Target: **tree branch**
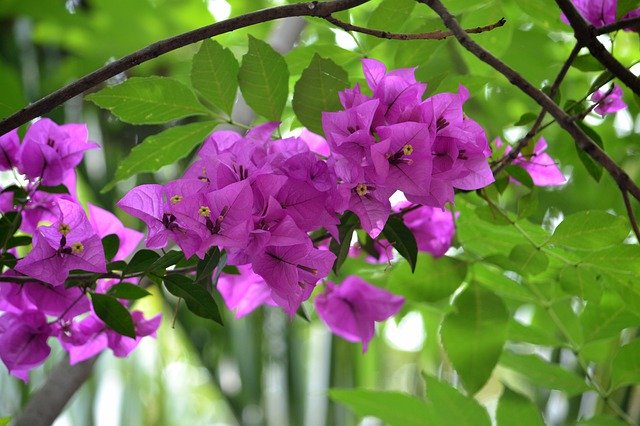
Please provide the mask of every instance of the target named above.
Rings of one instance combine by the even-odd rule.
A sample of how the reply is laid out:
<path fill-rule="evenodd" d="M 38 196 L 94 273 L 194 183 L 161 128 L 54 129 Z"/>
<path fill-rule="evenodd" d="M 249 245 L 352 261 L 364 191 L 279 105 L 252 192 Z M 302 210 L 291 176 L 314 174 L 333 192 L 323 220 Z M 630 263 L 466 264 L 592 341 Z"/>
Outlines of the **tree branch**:
<path fill-rule="evenodd" d="M 326 2 L 320 2 L 316 1 L 280 6 L 250 13 L 213 24 L 154 43 L 146 47 L 109 64 L 83 77 L 24 108 L 0 122 L 0 135 L 4 134 L 37 117 L 50 111 L 72 97 L 76 96 L 104 81 L 140 64 L 177 49 L 199 41 L 242 28 L 277 19 L 296 16 L 307 16 L 326 17 L 336 12 L 352 8 L 368 2 L 370 0 L 335 0 Z"/>
<path fill-rule="evenodd" d="M 637 95 L 640 96 L 640 79 L 637 77 L 617 60 L 604 47 L 597 39 L 598 32 L 592 25 L 588 24 L 572 4 L 570 0 L 556 0 L 556 2 L 569 21 L 574 31 L 574 35 L 578 42 L 588 48 L 591 54 L 615 76 L 621 81 Z"/>
<path fill-rule="evenodd" d="M 454 35 L 451 31 L 437 31 L 422 33 L 412 33 L 408 34 L 402 33 L 393 33 L 381 30 L 372 29 L 358 26 L 342 21 L 332 16 L 327 16 L 323 18 L 338 27 L 342 28 L 343 30 L 357 32 L 373 36 L 378 38 L 398 40 L 442 40 Z M 493 24 L 480 27 L 465 29 L 465 32 L 470 33 L 480 33 L 489 31 L 502 26 L 506 23 L 506 18 L 502 18 Z"/>
<path fill-rule="evenodd" d="M 636 218 L 629 198 L 628 193 L 625 189 L 621 188 L 621 190 L 626 210 L 631 226 L 638 242 L 640 245 L 640 229 Z"/>
<path fill-rule="evenodd" d="M 514 85 L 544 108 L 555 118 L 559 125 L 571 135 L 578 147 L 588 154 L 597 162 L 603 166 L 616 182 L 620 188 L 627 190 L 635 199 L 640 200 L 640 189 L 631 179 L 628 174 L 597 145 L 585 133 L 571 118 L 568 114 L 564 111 L 550 98 L 546 94 L 535 87 L 515 71 L 476 43 L 465 33 L 456 20 L 442 4 L 439 0 L 417 0 L 431 8 L 439 15 L 443 22 L 453 33 L 463 47 L 502 74 Z"/>
<path fill-rule="evenodd" d="M 640 16 L 637 17 L 621 20 L 611 24 L 596 28 L 594 34 L 599 35 L 605 34 L 622 29 L 635 27 L 640 26 Z"/>

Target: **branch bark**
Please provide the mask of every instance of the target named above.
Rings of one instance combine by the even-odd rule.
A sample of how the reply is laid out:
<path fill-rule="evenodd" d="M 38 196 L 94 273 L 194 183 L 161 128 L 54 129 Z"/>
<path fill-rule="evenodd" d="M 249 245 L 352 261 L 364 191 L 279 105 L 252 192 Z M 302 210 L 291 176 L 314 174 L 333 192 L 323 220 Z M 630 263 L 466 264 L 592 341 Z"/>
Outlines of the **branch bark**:
<path fill-rule="evenodd" d="M 102 82 L 142 63 L 174 50 L 205 39 L 257 24 L 283 18 L 299 16 L 314 16 L 323 18 L 337 12 L 355 7 L 365 3 L 370 0 L 335 0 L 326 2 L 320 2 L 316 1 L 280 6 L 250 13 L 213 24 L 154 43 L 146 47 L 109 64 L 83 77 L 24 108 L 0 122 L 0 135 L 4 134 L 35 118 L 44 114 L 71 98 L 78 95 Z"/>
<path fill-rule="evenodd" d="M 635 198 L 640 201 L 640 188 L 634 183 L 626 172 L 595 143 L 591 140 L 566 112 L 559 107 L 556 103 L 543 92 L 535 87 L 514 70 L 473 41 L 465 32 L 454 18 L 439 0 L 418 0 L 419 2 L 427 5 L 439 15 L 446 27 L 450 29 L 464 48 L 502 74 L 513 84 L 535 101 L 557 120 L 559 125 L 571 135 L 579 148 L 589 155 L 597 162 L 603 166 L 616 182 L 620 188 L 626 190 Z"/>
<path fill-rule="evenodd" d="M 623 65 L 613 57 L 597 39 L 598 30 L 588 23 L 584 19 L 573 5 L 570 0 L 556 0 L 556 2 L 569 21 L 573 30 L 578 43 L 588 48 L 590 53 L 616 77 L 621 81 L 637 95 L 640 96 L 640 78 L 637 77 Z"/>

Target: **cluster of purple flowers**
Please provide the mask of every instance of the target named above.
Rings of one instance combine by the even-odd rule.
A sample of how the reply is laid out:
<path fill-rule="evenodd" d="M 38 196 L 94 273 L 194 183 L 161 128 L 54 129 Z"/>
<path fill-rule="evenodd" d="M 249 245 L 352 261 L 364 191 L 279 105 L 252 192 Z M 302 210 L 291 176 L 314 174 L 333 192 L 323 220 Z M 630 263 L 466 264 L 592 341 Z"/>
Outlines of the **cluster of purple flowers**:
<path fill-rule="evenodd" d="M 20 231 L 32 235 L 32 250 L 0 276 L 0 310 L 5 312 L 0 318 L 0 357 L 12 375 L 27 381 L 29 370 L 43 363 L 50 353 L 48 338 L 55 337 L 69 354 L 72 364 L 86 359 L 109 347 L 116 356 L 126 356 L 133 350 L 142 336 L 153 335 L 160 324 L 160 315 L 148 320 L 138 310 L 132 313 L 135 326 L 136 338 L 125 337 L 108 328 L 94 313 L 85 289 L 78 286 L 64 286 L 71 270 L 80 270 L 101 273 L 106 273 L 106 260 L 101 238 L 114 233 L 120 238 L 120 247 L 113 260 L 122 260 L 134 251 L 143 235 L 126 227 L 111 213 L 89 203 L 89 218 L 76 198 L 75 169 L 82 159 L 84 151 L 98 146 L 88 141 L 87 127 L 81 124 L 58 125 L 48 119 L 40 119 L 29 127 L 21 144 L 17 131 L 0 136 L 0 171 L 8 171 L 25 175 L 26 183 L 16 180 L 14 188 L 21 188 L 17 193 L 8 187 L 0 193 L 0 211 L 4 214 L 15 212 L 20 221 Z M 106 293 L 117 280 L 98 280 L 95 293 Z M 51 193 L 43 190 L 47 186 L 56 186 L 62 184 L 68 189 L 69 194 Z M 2 276 L 32 278 L 19 283 L 2 280 Z M 19 257 L 17 248 L 6 249 L 6 240 L 1 252 Z"/>

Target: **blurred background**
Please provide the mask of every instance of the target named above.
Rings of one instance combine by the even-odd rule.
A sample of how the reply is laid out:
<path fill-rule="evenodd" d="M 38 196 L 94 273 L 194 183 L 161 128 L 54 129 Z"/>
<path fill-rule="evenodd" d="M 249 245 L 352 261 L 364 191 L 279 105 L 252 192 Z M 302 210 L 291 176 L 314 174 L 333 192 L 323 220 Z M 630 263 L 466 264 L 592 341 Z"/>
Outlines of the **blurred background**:
<path fill-rule="evenodd" d="M 355 387 L 402 390 L 414 394 L 423 394 L 422 371 L 456 382 L 438 341 L 438 326 L 449 302 L 407 305 L 397 317 L 382 325 L 365 355 L 359 346 L 333 337 L 312 313 L 310 324 L 297 316 L 292 322 L 278 309 L 261 309 L 238 321 L 225 309 L 225 328 L 196 317 L 183 308 L 176 314 L 156 289 L 153 297 L 142 300 L 139 307 L 149 313 L 163 312 L 164 320 L 156 340 L 145 339 L 131 357 L 122 361 L 107 353 L 100 356 L 92 376 L 73 399 L 55 425 L 238 425 L 349 425 L 358 423 L 349 411 L 327 399 L 328 387 Z M 152 42 L 233 16 L 285 2 L 261 0 L 0 0 L 0 116 L 5 116 L 97 68 Z M 367 56 L 384 61 L 389 68 L 417 67 L 417 77 L 429 83 L 428 93 L 457 90 L 458 84 L 465 84 L 473 94 L 464 111 L 487 129 L 488 137 L 516 141 L 528 128 L 517 124 L 524 113 L 537 113 L 539 108 L 497 74 L 459 48 L 455 41 L 383 41 L 335 30 L 319 20 L 300 21 L 262 24 L 216 38 L 240 58 L 247 50 L 247 34 L 279 44 L 282 52 L 295 45 L 286 57 L 293 85 L 316 51 L 348 70 L 352 84 L 363 80 L 358 59 Z M 555 6 L 535 7 L 513 0 L 445 1 L 467 27 L 486 25 L 506 16 L 508 25 L 498 31 L 476 36 L 477 41 L 514 67 L 539 88 L 551 81 L 571 49 L 572 37 L 558 18 Z M 162 130 L 164 126 L 133 126 L 121 122 L 82 98 L 74 98 L 48 115 L 57 122 L 87 122 L 91 138 L 103 148 L 87 152 L 79 173 L 80 198 L 112 210 L 115 202 L 135 184 L 169 181 L 179 176 L 190 159 L 182 160 L 153 174 L 143 174 L 119 184 L 106 194 L 99 191 L 112 177 L 119 161 L 141 140 Z M 610 179 L 590 180 L 568 137 L 552 125 L 543 133 L 569 181 L 562 191 L 542 190 L 534 222 L 558 222 L 564 215 L 588 208 L 625 212 L 618 192 Z M 628 109 L 605 121 L 593 115 L 587 118 L 599 134 L 609 153 L 636 177 L 640 171 L 639 100 L 627 95 Z M 58 347 L 46 365 L 33 373 L 29 385 L 14 379 L 0 366 L 0 417 L 15 415 L 64 355 Z M 341 13 L 342 19 L 398 31 L 415 32 L 442 28 L 426 7 L 415 7 L 408 19 L 391 15 L 372 19 L 371 12 L 380 2 L 375 1 L 351 14 Z M 190 62 L 198 44 L 159 57 L 107 82 L 113 84 L 134 75 L 165 75 L 189 82 Z M 598 73 L 572 69 L 561 94 L 563 100 L 580 99 Z M 640 50 L 638 35 L 620 32 L 613 47 L 616 56 L 628 64 Z M 549 391 L 538 400 L 560 422 L 576 404 Z M 489 407 L 497 401 L 500 385 L 496 379 L 483 390 L 478 398 Z M 384 269 L 353 260 L 344 269 L 359 272 L 365 267 L 372 276 L 385 273 Z M 127 226 L 141 229 L 141 223 L 116 211 Z M 300 126 L 290 117 L 282 124 L 286 131 Z M 238 121 L 250 124 L 253 117 L 245 113 Z M 293 117 L 290 104 L 283 116 Z M 361 424 L 376 424 L 374 419 L 365 419 Z"/>

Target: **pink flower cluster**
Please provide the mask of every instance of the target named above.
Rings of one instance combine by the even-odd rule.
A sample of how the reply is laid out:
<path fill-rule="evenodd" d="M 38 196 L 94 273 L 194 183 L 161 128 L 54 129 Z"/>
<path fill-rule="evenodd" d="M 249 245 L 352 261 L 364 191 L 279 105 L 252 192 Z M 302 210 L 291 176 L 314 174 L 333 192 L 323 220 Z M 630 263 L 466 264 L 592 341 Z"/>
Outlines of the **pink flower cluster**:
<path fill-rule="evenodd" d="M 101 238 L 114 233 L 120 238 L 120 247 L 113 260 L 121 260 L 130 255 L 142 238 L 141 233 L 124 227 L 112 213 L 89 203 L 89 218 L 75 196 L 75 167 L 81 162 L 84 151 L 98 146 L 88 141 L 87 128 L 81 124 L 58 125 L 48 119 L 42 119 L 30 125 L 21 144 L 16 130 L 0 137 L 0 171 L 12 171 L 26 176 L 26 185 L 16 181 L 16 187 L 21 187 L 22 192 L 11 191 L 7 187 L 0 195 L 0 211 L 4 214 L 15 212 L 21 220 L 20 230 L 26 234 L 32 234 L 32 250 L 12 268 L 0 275 L 0 310 L 5 312 L 0 318 L 0 357 L 12 375 L 27 381 L 29 370 L 43 363 L 50 353 L 48 338 L 55 337 L 70 355 L 71 363 L 78 363 L 109 347 L 116 356 L 125 356 L 134 349 L 141 337 L 154 334 L 160 322 L 160 316 L 147 320 L 137 311 L 132 313 L 137 339 L 122 336 L 107 327 L 93 312 L 86 290 L 77 286 L 64 286 L 72 269 L 101 273 L 106 272 L 106 261 Z M 104 294 L 116 282 L 112 280 L 99 280 L 95 292 Z M 51 193 L 41 190 L 46 186 L 60 185 L 65 185 L 70 194 Z M 19 284 L 3 280 L 1 276 L 28 278 Z M 18 256 L 17 248 L 6 249 L 6 241 L 1 252 Z M 41 221 L 51 224 L 38 226 Z M 14 197 L 18 192 L 23 199 Z"/>
<path fill-rule="evenodd" d="M 585 20 L 595 27 L 599 27 L 611 24 L 617 22 L 617 0 L 572 0 L 572 3 Z M 640 16 L 640 8 L 636 8 L 626 13 L 621 19 L 622 20 L 633 18 Z M 569 24 L 568 20 L 564 14 L 562 14 L 561 18 L 564 23 Z M 632 28 L 625 28 L 625 31 L 638 31 L 638 27 Z"/>
<path fill-rule="evenodd" d="M 339 215 L 349 210 L 358 216 L 361 226 L 374 240 L 379 237 L 392 210 L 390 196 L 400 190 L 411 203 L 425 205 L 406 218 L 408 226 L 425 230 L 418 238 L 421 248 L 441 257 L 449 246 L 453 232 L 453 217 L 448 213 L 439 214 L 447 202 L 453 202 L 455 189 L 474 190 L 490 184 L 494 179 L 487 162 L 490 152 L 484 130 L 463 113 L 462 107 L 469 94 L 461 85 L 459 93 L 442 93 L 423 100 L 426 85 L 415 80 L 413 68 L 387 72 L 383 63 L 365 58 L 362 65 L 372 96 L 365 95 L 358 86 L 339 93 L 343 111 L 322 113 L 322 122 L 326 140 L 306 132 L 300 137 L 273 139 L 272 135 L 279 123 L 270 122 L 256 127 L 243 136 L 231 131 L 218 131 L 209 136 L 197 154 L 197 159 L 181 178 L 163 185 L 153 184 L 135 187 L 117 203 L 120 208 L 145 222 L 149 229 L 145 244 L 150 248 L 163 248 L 172 239 L 188 257 L 196 254 L 200 259 L 214 246 L 226 251 L 229 265 L 237 266 L 240 275 L 221 275 L 218 287 L 228 306 L 241 317 L 262 304 L 281 306 L 291 317 L 312 293 L 317 282 L 328 275 L 335 260 L 334 254 L 313 242 L 309 234 L 322 228 L 338 240 Z M 358 337 L 365 345 L 371 337 L 373 322 L 388 318 L 400 308 L 399 298 L 388 297 L 386 292 L 358 280 L 352 280 L 346 287 L 329 284 L 316 305 L 320 316 L 336 334 Z M 355 318 L 364 325 L 347 333 L 338 331 L 339 316 Z M 334 304 L 331 300 L 341 297 L 348 302 Z"/>

